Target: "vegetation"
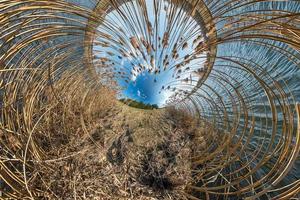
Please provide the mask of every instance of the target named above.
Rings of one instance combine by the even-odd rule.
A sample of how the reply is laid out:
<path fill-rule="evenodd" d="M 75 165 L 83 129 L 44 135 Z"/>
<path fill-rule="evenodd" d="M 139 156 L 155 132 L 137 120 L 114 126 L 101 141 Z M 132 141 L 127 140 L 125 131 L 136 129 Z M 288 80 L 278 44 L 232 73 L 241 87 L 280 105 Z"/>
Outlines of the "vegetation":
<path fill-rule="evenodd" d="M 0 1 L 0 124 L 0 199 L 72 199 L 127 200 L 248 199 L 300 199 L 299 153 L 300 143 L 299 65 L 300 61 L 300 1 L 254 0 L 206 0 L 171 0 L 171 4 L 162 0 L 147 1 L 89 0 L 48 0 L 18 0 L 14 1 Z M 176 107 L 157 109 L 157 105 L 148 105 L 129 99 L 123 99 L 124 105 L 116 99 L 120 87 L 115 80 L 119 78 L 128 81 L 147 70 L 154 74 L 173 72 L 173 79 L 162 87 L 153 87 L 153 92 L 176 92 L 171 100 Z M 115 9 L 122 20 L 103 21 L 104 17 Z M 149 21 L 162 14 L 156 4 L 169 14 L 153 23 Z M 149 2 L 154 2 L 153 16 L 148 17 L 148 10 L 145 6 Z M 189 21 L 190 15 L 201 24 L 197 30 Z M 130 61 L 127 69 L 121 66 L 117 73 L 110 68 L 125 64 Z M 95 48 L 94 44 L 100 44 L 106 50 Z M 181 55 L 189 49 L 194 48 L 188 55 Z M 83 6 L 84 2 L 98 7 Z M 98 28 L 100 24 L 104 24 L 105 30 Z M 154 79 L 153 84 L 159 84 L 160 80 Z M 126 30 L 120 29 L 120 24 L 125 25 Z M 166 25 L 163 31 L 160 21 Z M 126 2 L 123 10 L 119 5 Z M 199 78 L 196 86 L 194 76 Z M 162 29 L 163 35 L 157 33 Z M 185 74 L 191 78 L 184 78 Z"/>
<path fill-rule="evenodd" d="M 89 92 L 89 96 L 82 95 L 87 90 L 80 81 L 68 88 L 71 95 L 65 95 L 64 87 L 67 82 L 63 75 L 62 80 L 55 83 L 56 94 L 53 93 L 51 87 L 46 87 L 44 93 L 37 99 L 40 103 L 32 107 L 34 113 L 40 116 L 43 115 L 33 131 L 32 143 L 27 154 L 28 161 L 25 163 L 27 176 L 32 178 L 26 180 L 26 185 L 10 179 L 6 182 L 1 182 L 0 188 L 5 198 L 14 197 L 14 191 L 19 190 L 18 198 L 32 195 L 34 198 L 57 199 L 110 199 L 114 200 L 123 199 L 187 199 L 188 185 L 193 184 L 196 180 L 191 173 L 193 169 L 190 158 L 195 154 L 205 150 L 206 142 L 202 139 L 209 129 L 204 132 L 193 118 L 183 111 L 178 112 L 174 109 L 154 109 L 149 112 L 141 109 L 136 109 L 117 103 L 114 92 L 104 87 Z M 0 151 L 1 159 L 10 160 L 10 153 L 20 157 L 26 150 L 25 144 L 28 138 L 26 134 L 20 136 L 1 129 L 0 133 L 1 141 L 10 152 Z M 22 160 L 14 159 L 13 165 L 6 161 L 5 166 L 9 173 L 7 177 L 13 176 L 22 170 Z M 46 114 L 42 108 L 51 106 L 50 110 Z M 218 138 L 213 134 L 209 134 L 212 140 Z M 35 96 L 27 96 L 32 100 Z M 56 101 L 59 96 L 60 102 Z M 97 102 L 93 100 L 97 97 Z"/>
<path fill-rule="evenodd" d="M 145 104 L 142 102 L 137 101 L 132 99 L 126 99 L 122 98 L 124 99 L 120 99 L 118 100 L 125 104 L 132 107 L 141 109 L 145 109 L 150 110 L 157 109 L 159 108 L 158 105 L 154 104 Z"/>

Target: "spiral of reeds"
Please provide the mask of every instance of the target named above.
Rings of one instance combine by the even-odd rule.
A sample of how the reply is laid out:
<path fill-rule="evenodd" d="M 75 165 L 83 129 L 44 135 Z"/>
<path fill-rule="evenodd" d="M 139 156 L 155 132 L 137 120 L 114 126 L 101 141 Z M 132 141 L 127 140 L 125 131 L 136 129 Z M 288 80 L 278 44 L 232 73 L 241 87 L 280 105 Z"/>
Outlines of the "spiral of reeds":
<path fill-rule="evenodd" d="M 127 199 L 223 199 L 298 199 L 300 191 L 299 159 L 300 143 L 300 68 L 300 1 L 247 0 L 153 0 L 153 17 L 160 15 L 160 7 L 166 11 L 166 29 L 163 36 L 159 36 L 159 25 L 149 23 L 146 0 L 0 0 L 0 198 L 9 199 Z M 136 72 L 147 70 L 155 75 L 170 70 L 177 75 L 162 88 L 160 92 L 173 91 L 164 109 L 150 111 L 154 113 L 141 117 L 122 108 L 116 98 L 121 89 L 115 78 L 131 81 L 130 77 L 111 69 L 118 64 L 116 58 L 138 60 L 142 55 L 150 68 L 134 62 L 130 67 Z M 112 10 L 122 16 L 122 22 L 127 29 L 121 32 L 116 21 L 105 18 Z M 133 138 L 145 134 L 136 140 L 148 136 L 147 145 L 135 144 L 130 146 L 130 133 L 135 131 Z M 177 55 L 178 51 L 188 47 L 188 41 L 198 37 L 190 53 Z M 153 177 L 161 168 L 157 169 L 156 163 L 162 163 L 163 172 L 169 179 Z M 118 119 L 122 112 L 131 113 L 134 122 Z M 188 16 L 196 21 L 195 29 L 189 26 Z M 93 46 L 101 46 L 101 54 L 95 53 Z M 153 133 L 159 133 L 158 139 L 151 144 Z M 178 160 L 174 163 L 165 157 L 171 155 Z M 186 76 L 178 75 L 182 70 Z M 118 156 L 117 160 L 113 159 L 114 154 Z M 181 165 L 180 170 L 173 166 Z"/>

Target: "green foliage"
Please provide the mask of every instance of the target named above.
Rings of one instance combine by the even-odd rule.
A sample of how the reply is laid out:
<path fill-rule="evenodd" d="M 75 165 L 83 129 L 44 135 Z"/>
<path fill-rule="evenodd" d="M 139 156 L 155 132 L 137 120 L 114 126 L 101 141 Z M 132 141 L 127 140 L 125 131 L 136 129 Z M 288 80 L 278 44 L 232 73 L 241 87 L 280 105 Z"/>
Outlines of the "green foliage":
<path fill-rule="evenodd" d="M 118 100 L 125 104 L 132 107 L 141 109 L 145 109 L 150 110 L 157 109 L 159 108 L 158 105 L 154 104 L 145 104 L 141 102 L 135 101 L 137 100 L 130 99 L 126 99 L 122 98 L 124 99 L 120 99 Z"/>

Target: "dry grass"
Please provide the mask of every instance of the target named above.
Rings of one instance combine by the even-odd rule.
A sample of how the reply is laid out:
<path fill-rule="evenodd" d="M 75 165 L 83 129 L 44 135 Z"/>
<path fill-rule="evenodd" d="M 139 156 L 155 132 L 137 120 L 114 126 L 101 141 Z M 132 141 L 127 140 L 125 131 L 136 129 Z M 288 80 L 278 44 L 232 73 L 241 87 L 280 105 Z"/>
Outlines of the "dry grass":
<path fill-rule="evenodd" d="M 187 101 L 176 102 L 176 106 L 186 108 L 182 110 L 173 109 L 146 111 L 129 108 L 118 103 L 115 98 L 115 93 L 99 84 L 99 80 L 108 83 L 112 90 L 116 88 L 112 71 L 105 75 L 96 74 L 95 68 L 103 67 L 103 63 L 95 64 L 90 51 L 93 43 L 92 39 L 97 34 L 107 41 L 104 46 L 115 45 L 120 49 L 117 26 L 113 24 L 112 37 L 95 30 L 103 20 L 106 9 L 98 8 L 94 11 L 62 0 L 49 1 L 41 0 L 0 1 L 0 24 L 2 29 L 0 37 L 0 198 L 13 199 L 182 199 L 190 198 L 207 199 L 291 199 L 299 197 L 300 187 L 299 173 L 300 131 L 300 108 L 295 78 L 298 72 L 300 45 L 299 1 L 287 2 L 244 0 L 223 2 L 218 0 L 205 1 L 189 0 L 199 6 L 199 15 L 203 16 L 207 39 L 194 53 L 208 52 L 204 67 L 197 69 L 196 74 L 201 75 L 206 82 L 195 89 Z M 170 30 L 176 30 L 181 23 L 175 23 L 180 17 L 169 17 Z M 132 25 L 133 30 L 142 28 L 149 32 L 144 20 L 138 20 L 141 26 Z M 185 110 L 190 110 L 201 115 L 201 121 L 195 120 Z M 128 41 L 128 34 L 121 34 L 123 39 Z M 165 43 L 171 38 L 166 31 Z M 189 82 L 177 80 L 189 87 Z M 226 51 L 215 51 L 223 46 Z"/>
<path fill-rule="evenodd" d="M 22 171 L 26 170 L 26 184 L 22 185 L 13 180 L 1 185 L 5 195 L 13 197 L 15 189 L 21 192 L 17 196 L 30 197 L 41 199 L 187 199 L 187 186 L 194 183 L 193 177 L 191 173 L 192 167 L 191 160 L 192 154 L 201 148 L 195 148 L 195 137 L 201 137 L 199 125 L 197 121 L 184 112 L 173 109 L 151 110 L 142 110 L 129 107 L 115 100 L 115 93 L 108 89 L 101 87 L 88 92 L 83 84 L 75 84 L 71 87 L 65 87 L 69 82 L 62 82 L 69 79 L 63 79 L 54 85 L 55 93 L 52 87 L 46 88 L 40 97 L 43 101 L 38 101 L 38 105 L 33 106 L 33 115 L 44 116 L 38 120 L 29 143 L 26 159 L 26 165 L 22 165 L 21 157 L 15 161 L 9 159 L 2 163 L 22 180 Z M 25 144 L 28 140 L 28 134 L 16 135 L 2 130 L 2 143 L 8 146 L 4 149 L 10 149 L 12 154 L 19 156 L 24 155 Z M 10 156 L 2 148 L 1 157 Z"/>

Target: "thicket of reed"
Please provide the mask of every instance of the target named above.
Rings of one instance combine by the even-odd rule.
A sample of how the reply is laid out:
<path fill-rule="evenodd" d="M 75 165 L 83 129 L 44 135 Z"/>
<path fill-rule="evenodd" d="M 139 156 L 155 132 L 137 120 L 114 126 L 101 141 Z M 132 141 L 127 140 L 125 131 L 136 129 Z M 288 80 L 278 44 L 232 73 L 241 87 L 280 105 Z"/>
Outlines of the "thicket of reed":
<path fill-rule="evenodd" d="M 169 30 L 187 25 L 184 16 L 193 16 L 200 24 L 202 40 L 193 50 L 193 54 L 181 59 L 175 52 L 172 60 L 178 62 L 184 60 L 184 64 L 174 65 L 170 62 L 164 62 L 167 68 L 176 72 L 200 56 L 205 60 L 198 70 L 186 72 L 198 77 L 196 86 L 194 80 L 177 78 L 164 89 L 176 91 L 178 84 L 187 89 L 178 91 L 179 99 L 171 99 L 166 108 L 146 111 L 129 108 L 117 101 L 120 88 L 115 80 L 113 71 L 98 74 L 96 68 L 109 68 L 102 58 L 100 63 L 95 62 L 92 46 L 99 43 L 104 47 L 114 47 L 119 56 L 128 56 L 117 37 L 120 31 L 114 23 L 104 24 L 111 29 L 110 34 L 97 29 L 111 10 L 119 11 L 126 21 L 130 33 L 135 32 L 136 38 L 128 37 L 128 32 L 120 37 L 133 49 L 138 49 L 143 42 L 139 32 L 147 38 L 145 52 L 151 52 L 148 44 L 160 39 L 149 39 L 154 32 L 146 19 L 145 0 L 138 0 L 136 4 L 124 0 L 90 1 L 44 0 L 10 0 L 0 2 L 0 194 L 0 198 L 9 199 L 255 199 L 298 199 L 300 189 L 299 168 L 300 134 L 299 76 L 300 54 L 300 5 L 298 1 L 242 0 L 170 0 L 168 24 Z M 174 46 L 177 41 L 166 32 L 160 43 L 169 54 L 185 47 L 185 43 Z M 132 21 L 135 17 L 132 7 L 137 7 L 142 21 Z M 120 10 L 119 6 L 127 2 L 130 6 L 124 11 Z M 174 17 L 179 8 L 186 13 L 180 17 Z M 154 0 L 154 4 L 163 7 L 162 1 Z M 152 63 L 152 57 L 147 55 L 148 62 Z M 188 35 L 193 32 L 184 32 Z"/>

